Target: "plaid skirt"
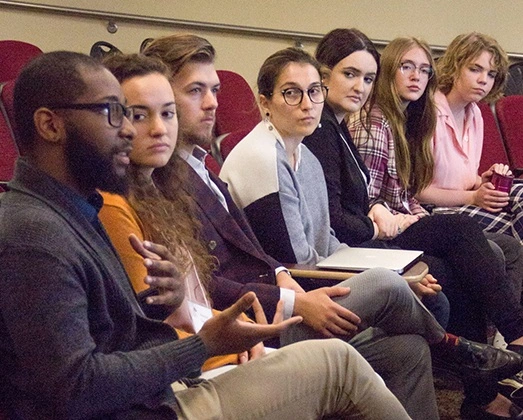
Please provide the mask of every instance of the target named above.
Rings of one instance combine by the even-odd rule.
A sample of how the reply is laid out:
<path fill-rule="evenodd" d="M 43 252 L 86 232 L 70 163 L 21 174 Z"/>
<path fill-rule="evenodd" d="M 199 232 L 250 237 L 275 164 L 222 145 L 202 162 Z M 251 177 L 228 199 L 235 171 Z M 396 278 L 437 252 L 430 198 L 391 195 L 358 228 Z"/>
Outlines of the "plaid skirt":
<path fill-rule="evenodd" d="M 468 215 L 478 222 L 484 231 L 500 233 L 506 234 L 515 237 L 523 246 L 523 182 L 519 182 L 515 181 L 512 187 L 509 200 L 508 210 L 497 213 L 492 213 L 480 207 L 470 205 L 459 207 L 437 207 L 432 210 L 433 213 L 460 213 Z"/>

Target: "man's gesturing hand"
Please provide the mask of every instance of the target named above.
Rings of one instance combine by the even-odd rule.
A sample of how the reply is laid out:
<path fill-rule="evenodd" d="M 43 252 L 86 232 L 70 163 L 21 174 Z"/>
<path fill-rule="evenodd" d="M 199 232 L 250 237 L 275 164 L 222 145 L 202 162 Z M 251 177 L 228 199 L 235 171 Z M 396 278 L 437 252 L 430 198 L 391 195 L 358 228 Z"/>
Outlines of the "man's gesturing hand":
<path fill-rule="evenodd" d="M 129 240 L 134 250 L 144 258 L 144 264 L 147 269 L 148 274 L 144 280 L 150 287 L 158 291 L 158 295 L 147 297 L 147 304 L 164 305 L 168 305 L 174 310 L 180 306 L 185 296 L 185 283 L 173 262 L 174 258 L 166 247 L 147 241 L 142 241 L 135 235 L 131 233 Z"/>
<path fill-rule="evenodd" d="M 209 357 L 224 354 L 238 353 L 249 350 L 256 344 L 269 338 L 280 335 L 285 329 L 292 325 L 302 321 L 302 317 L 295 316 L 276 324 L 271 324 L 261 325 L 239 320 L 240 314 L 251 307 L 256 298 L 255 292 L 249 292 L 243 296 L 234 304 L 216 316 L 208 320 L 203 326 L 198 334 L 204 343 L 208 352 Z"/>

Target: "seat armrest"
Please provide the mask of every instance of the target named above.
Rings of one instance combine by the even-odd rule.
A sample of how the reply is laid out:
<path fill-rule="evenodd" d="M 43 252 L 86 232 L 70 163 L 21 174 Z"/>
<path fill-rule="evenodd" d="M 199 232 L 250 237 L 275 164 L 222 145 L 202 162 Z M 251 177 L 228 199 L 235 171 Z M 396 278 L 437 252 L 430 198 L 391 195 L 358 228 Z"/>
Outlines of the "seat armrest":
<path fill-rule="evenodd" d="M 358 272 L 351 271 L 329 270 L 319 269 L 314 265 L 292 264 L 285 264 L 285 266 L 290 272 L 293 277 L 300 278 L 306 278 L 343 281 L 358 274 Z M 418 262 L 401 275 L 408 282 L 419 282 L 428 274 L 429 270 L 428 266 L 423 262 Z"/>

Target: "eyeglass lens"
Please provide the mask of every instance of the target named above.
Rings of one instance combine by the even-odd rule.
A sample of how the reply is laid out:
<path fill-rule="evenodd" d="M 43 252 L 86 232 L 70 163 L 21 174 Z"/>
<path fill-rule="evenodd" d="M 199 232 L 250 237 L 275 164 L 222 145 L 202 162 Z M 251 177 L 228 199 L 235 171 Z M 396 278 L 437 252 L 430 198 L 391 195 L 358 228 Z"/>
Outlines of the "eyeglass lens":
<path fill-rule="evenodd" d="M 132 119 L 133 111 L 132 107 L 126 107 L 119 103 L 115 102 L 116 103 L 109 103 L 108 114 L 109 124 L 114 127 L 120 128 L 123 123 L 123 119 L 125 115 L 128 119 Z"/>
<path fill-rule="evenodd" d="M 289 88 L 282 91 L 283 96 L 285 101 L 288 105 L 298 105 L 302 102 L 303 98 L 304 90 L 297 88 Z M 325 101 L 327 89 L 323 86 L 313 86 L 306 91 L 309 98 L 313 103 L 319 104 Z"/>
<path fill-rule="evenodd" d="M 420 66 L 419 67 L 414 64 L 409 62 L 405 62 L 400 64 L 400 71 L 404 74 L 409 75 L 413 73 L 417 70 L 418 70 L 420 74 L 429 78 L 433 75 L 433 70 L 431 66 L 424 65 Z"/>

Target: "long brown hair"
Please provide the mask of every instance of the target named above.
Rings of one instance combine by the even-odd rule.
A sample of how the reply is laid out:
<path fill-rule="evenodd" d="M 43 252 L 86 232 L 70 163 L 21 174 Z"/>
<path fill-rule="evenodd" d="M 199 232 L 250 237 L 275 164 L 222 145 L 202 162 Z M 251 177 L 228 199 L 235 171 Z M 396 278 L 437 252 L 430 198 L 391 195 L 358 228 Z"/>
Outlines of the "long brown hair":
<path fill-rule="evenodd" d="M 164 167 L 158 168 L 153 171 L 152 179 L 144 179 L 135 166 L 131 163 L 130 191 L 127 198 L 131 206 L 137 214 L 144 228 L 146 239 L 165 246 L 174 257 L 177 270 L 183 275 L 187 274 L 193 263 L 205 288 L 209 290 L 212 273 L 216 265 L 215 259 L 209 253 L 200 239 L 200 233 L 201 225 L 195 216 L 195 204 L 182 187 L 188 178 L 185 168 L 177 154 L 173 153 L 169 161 Z M 151 74 L 160 74 L 170 80 L 171 70 L 159 59 L 138 54 L 131 55 L 114 55 L 104 61 L 105 66 L 113 73 L 120 83 L 132 78 L 144 76 Z"/>
<path fill-rule="evenodd" d="M 182 187 L 186 183 L 187 173 L 180 157 L 175 152 L 164 167 L 155 169 L 152 176 L 153 181 L 141 179 L 136 171 L 131 171 L 132 177 L 130 192 L 128 199 L 143 224 L 147 239 L 165 245 L 174 257 L 177 270 L 183 275 L 187 274 L 193 263 L 206 290 L 210 287 L 212 274 L 217 265 L 215 258 L 210 255 L 200 239 L 201 224 L 195 217 L 195 204 Z"/>
<path fill-rule="evenodd" d="M 414 194 L 418 193 L 430 184 L 433 178 L 434 162 L 431 147 L 431 140 L 436 126 L 437 116 L 434 95 L 437 85 L 436 75 L 430 78 L 424 93 L 417 101 L 413 101 L 403 110 L 402 101 L 395 84 L 395 78 L 401 63 L 403 55 L 413 48 L 420 48 L 425 52 L 430 65 L 434 69 L 434 61 L 431 54 L 430 48 L 426 42 L 413 37 L 395 38 L 383 51 L 381 57 L 381 73 L 377 80 L 376 87 L 376 101 L 390 125 L 394 138 L 396 164 L 398 176 L 402 185 Z"/>

